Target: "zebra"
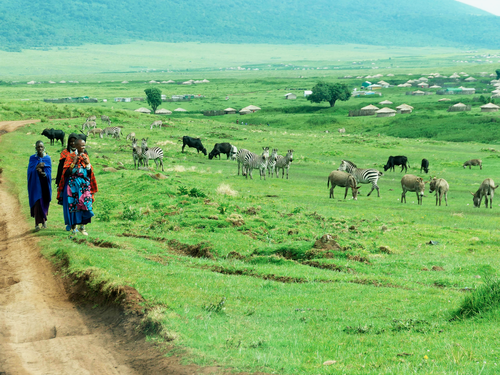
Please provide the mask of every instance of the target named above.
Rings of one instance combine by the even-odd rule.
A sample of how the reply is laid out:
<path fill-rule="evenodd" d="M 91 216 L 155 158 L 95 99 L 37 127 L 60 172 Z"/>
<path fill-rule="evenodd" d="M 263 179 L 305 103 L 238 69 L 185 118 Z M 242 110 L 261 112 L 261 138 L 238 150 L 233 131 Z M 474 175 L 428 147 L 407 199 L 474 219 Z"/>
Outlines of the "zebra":
<path fill-rule="evenodd" d="M 134 139 L 136 135 L 135 132 L 133 132 L 129 133 L 126 137 L 126 140 L 132 140 Z"/>
<path fill-rule="evenodd" d="M 94 135 L 99 134 L 100 136 L 103 131 L 103 130 L 99 128 L 95 128 L 91 130 L 90 129 L 87 133 L 87 136 L 91 135 L 90 134 Z"/>
<path fill-rule="evenodd" d="M 265 171 L 266 171 L 269 158 L 269 147 L 263 147 L 263 152 L 260 156 L 251 152 L 245 155 L 243 163 L 243 167 L 246 168 L 247 174 L 246 172 L 246 177 L 248 180 L 248 175 L 250 175 L 250 178 L 253 179 L 252 174 L 252 170 L 258 168 L 260 173 L 260 179 L 264 178 L 266 181 L 266 175 Z"/>
<path fill-rule="evenodd" d="M 385 174 L 375 169 L 358 169 L 355 164 L 351 162 L 346 160 L 342 160 L 339 168 L 337 169 L 340 171 L 344 171 L 350 173 L 355 179 L 357 183 L 365 183 L 363 184 L 371 183 L 372 187 L 370 191 L 367 195 L 368 197 L 374 189 L 376 189 L 379 197 L 380 197 L 379 186 L 378 188 L 377 182 L 379 178 Z"/>
<path fill-rule="evenodd" d="M 94 115 L 90 116 L 86 119 L 86 122 L 94 121 L 95 122 L 96 120 L 96 116 Z"/>
<path fill-rule="evenodd" d="M 105 136 L 111 135 L 115 138 L 120 139 L 121 128 L 119 127 L 107 127 L 101 132 L 100 137 L 101 138 L 103 138 L 103 135 L 107 135 Z"/>
<path fill-rule="evenodd" d="M 101 115 L 101 121 L 103 122 L 107 122 L 109 126 L 110 124 L 111 126 L 111 121 L 109 117 L 104 115 Z"/>
<path fill-rule="evenodd" d="M 132 154 L 134 162 L 134 168 L 138 168 L 142 162 L 142 148 L 137 146 L 137 140 L 134 136 L 132 139 Z"/>
<path fill-rule="evenodd" d="M 143 137 L 141 146 L 142 152 L 142 158 L 143 162 L 146 167 L 149 167 L 149 161 L 150 159 L 154 160 L 157 168 L 158 168 L 158 161 L 162 168 L 162 171 L 164 171 L 163 156 L 163 151 L 162 149 L 158 147 L 148 148 L 147 145 L 147 137 L 145 140 Z"/>
<path fill-rule="evenodd" d="M 276 161 L 275 165 L 276 177 L 277 179 L 279 176 L 279 169 L 283 170 L 282 171 L 282 179 L 284 178 L 285 170 L 286 169 L 287 180 L 289 177 L 289 167 L 291 163 L 293 160 L 293 155 L 294 149 L 289 149 L 291 150 L 287 150 L 287 154 L 284 156 L 278 155 Z"/>
<path fill-rule="evenodd" d="M 82 130 L 85 130 L 87 127 L 90 131 L 91 128 L 96 128 L 96 122 L 94 121 L 86 121 L 82 126 Z"/>
<path fill-rule="evenodd" d="M 276 165 L 278 149 L 273 149 L 268 161 L 267 168 L 268 172 L 268 176 L 275 177 L 273 176 L 275 169 L 275 165 Z"/>
<path fill-rule="evenodd" d="M 160 128 L 161 129 L 162 124 L 162 120 L 156 120 L 158 121 L 154 121 L 150 126 L 150 130 L 154 129 L 152 128 L 156 126 Z"/>
<path fill-rule="evenodd" d="M 239 150 L 238 150 L 236 155 L 236 159 L 238 163 L 238 176 L 240 173 L 240 166 L 241 164 L 242 176 L 246 176 L 246 172 L 245 167 L 243 163 L 245 158 L 247 154 L 251 153 L 249 150 L 245 149 L 241 149 Z"/>

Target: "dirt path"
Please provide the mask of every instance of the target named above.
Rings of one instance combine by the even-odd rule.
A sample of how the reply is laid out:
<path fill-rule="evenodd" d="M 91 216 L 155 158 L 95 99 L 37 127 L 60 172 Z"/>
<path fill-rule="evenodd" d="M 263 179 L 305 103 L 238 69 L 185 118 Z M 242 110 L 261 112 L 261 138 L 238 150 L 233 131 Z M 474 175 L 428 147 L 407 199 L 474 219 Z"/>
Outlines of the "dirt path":
<path fill-rule="evenodd" d="M 142 334 L 137 333 L 130 317 L 117 307 L 104 307 L 94 308 L 80 304 L 76 305 L 69 301 L 68 295 L 60 278 L 54 275 L 54 270 L 49 262 L 41 256 L 37 243 L 38 239 L 33 232 L 31 223 L 27 223 L 20 210 L 18 200 L 6 192 L 0 176 L 0 375 L 49 374 L 65 375 L 94 374 L 104 375 L 111 374 L 167 374 L 178 375 L 219 373 L 218 368 L 201 368 L 194 366 L 181 366 L 177 357 L 166 358 L 150 344 L 146 343 Z M 0 122 L 0 136 L 19 127 L 37 120 Z"/>

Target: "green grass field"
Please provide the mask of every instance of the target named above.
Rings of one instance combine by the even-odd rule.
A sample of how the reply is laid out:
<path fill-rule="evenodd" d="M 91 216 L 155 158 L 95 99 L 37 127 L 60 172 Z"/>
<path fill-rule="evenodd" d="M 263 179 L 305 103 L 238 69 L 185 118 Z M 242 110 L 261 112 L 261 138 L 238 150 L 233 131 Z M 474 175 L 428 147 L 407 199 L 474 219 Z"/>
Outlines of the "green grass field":
<path fill-rule="evenodd" d="M 240 371 L 292 374 L 444 374 L 498 374 L 500 316 L 494 287 L 500 264 L 498 257 L 500 198 L 494 198 L 493 209 L 473 209 L 472 194 L 486 177 L 500 182 L 498 113 L 481 113 L 471 96 L 460 96 L 445 104 L 438 103 L 436 95 L 417 97 L 405 95 L 405 89 L 386 89 L 381 97 L 353 98 L 334 107 L 312 104 L 300 97 L 291 102 L 283 99 L 289 88 L 311 87 L 320 77 L 297 78 L 298 74 L 287 70 L 274 77 L 269 71 L 207 73 L 210 83 L 194 87 L 160 86 L 168 96 L 183 91 L 203 94 L 207 98 L 184 103 L 163 103 L 165 108 L 185 107 L 189 112 L 165 117 L 163 129 L 149 130 L 149 124 L 158 117 L 130 111 L 145 103 L 47 104 L 38 101 L 45 97 L 76 96 L 71 89 L 96 97 L 142 96 L 150 73 L 130 77 L 128 86 L 109 80 L 97 83 L 92 75 L 78 86 L 40 85 L 0 85 L 0 120 L 38 118 L 44 121 L 1 136 L 0 165 L 13 193 L 18 195 L 27 217 L 29 213 L 24 170 L 44 127 L 50 126 L 70 132 L 80 127 L 89 114 L 109 114 L 115 126 L 123 126 L 122 135 L 134 131 L 138 138 L 148 137 L 148 145 L 163 147 L 165 172 L 134 170 L 129 141 L 90 137 L 87 144 L 99 186 L 95 204 L 96 218 L 88 228 L 90 237 L 75 241 L 65 232 L 60 205 L 53 204 L 49 213 L 49 229 L 39 233 L 44 255 L 55 261 L 67 260 L 68 272 L 80 274 L 91 272 L 93 286 L 105 282 L 109 290 L 120 285 L 133 286 L 147 301 L 150 322 L 157 330 L 150 338 L 170 343 L 190 361 L 203 365 L 216 363 Z M 434 195 L 427 193 L 419 207 L 414 193 L 408 193 L 408 204 L 401 204 L 401 172 L 387 172 L 379 181 L 381 198 L 374 193 L 367 198 L 368 185 L 363 185 L 359 200 L 343 199 L 343 188 L 335 188 L 335 199 L 328 199 L 327 176 L 345 159 L 381 170 L 389 155 L 407 155 L 411 166 L 408 173 L 445 178 L 450 183 L 449 206 L 436 207 Z M 226 142 L 257 152 L 263 147 L 278 148 L 280 154 L 295 149 L 289 179 L 271 178 L 262 181 L 255 170 L 253 181 L 237 175 L 237 164 L 229 160 L 210 160 L 192 149 L 181 153 L 183 135 L 200 137 L 209 152 L 215 142 Z M 391 118 L 347 117 L 348 111 L 386 99 L 415 106 L 414 113 Z M 264 108 L 256 114 L 203 117 L 200 111 L 230 107 L 238 109 L 251 103 Z M 466 318 L 453 319 L 467 297 L 477 309 Z M 448 113 L 448 105 L 460 101 L 474 106 L 470 113 Z M 484 168 L 462 169 L 464 160 L 482 158 Z M 425 157 L 430 161 L 430 175 L 420 174 L 420 160 Z M 54 162 L 62 148 L 45 143 Z M 333 238 L 329 248 L 315 242 L 329 233 Z M 175 73 L 172 79 L 206 78 Z M 158 181 L 148 174 L 160 172 L 168 178 Z M 331 81 L 347 72 L 329 72 Z M 106 166 L 120 168 L 115 173 L 103 171 Z M 483 83 L 476 83 L 478 91 L 491 88 Z M 336 131 L 343 126 L 348 131 L 343 137 Z M 235 125 L 236 118 L 250 125 Z M 392 79 L 409 79 L 401 73 Z M 473 66 L 476 72 L 484 70 L 484 66 Z"/>

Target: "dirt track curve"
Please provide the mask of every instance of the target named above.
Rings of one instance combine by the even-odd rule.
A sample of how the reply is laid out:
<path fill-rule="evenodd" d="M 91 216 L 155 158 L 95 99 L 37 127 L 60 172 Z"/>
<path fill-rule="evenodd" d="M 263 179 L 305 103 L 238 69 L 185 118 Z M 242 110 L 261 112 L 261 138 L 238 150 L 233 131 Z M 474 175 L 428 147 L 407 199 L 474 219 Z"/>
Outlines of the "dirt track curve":
<path fill-rule="evenodd" d="M 53 267 L 41 254 L 37 245 L 38 237 L 33 231 L 33 227 L 21 213 L 18 200 L 7 192 L 0 175 L 0 375 L 50 374 L 63 375 L 97 374 L 101 375 L 114 374 L 167 374 L 176 375 L 221 373 L 221 369 L 216 367 L 208 368 L 180 365 L 180 359 L 174 356 L 166 358 L 151 344 L 145 342 L 144 336 L 135 329 L 136 326 L 120 307 L 108 306 L 94 308 L 81 303 L 72 303 L 61 279 L 55 275 Z M 38 120 L 0 122 L 0 136 L 17 128 Z"/>

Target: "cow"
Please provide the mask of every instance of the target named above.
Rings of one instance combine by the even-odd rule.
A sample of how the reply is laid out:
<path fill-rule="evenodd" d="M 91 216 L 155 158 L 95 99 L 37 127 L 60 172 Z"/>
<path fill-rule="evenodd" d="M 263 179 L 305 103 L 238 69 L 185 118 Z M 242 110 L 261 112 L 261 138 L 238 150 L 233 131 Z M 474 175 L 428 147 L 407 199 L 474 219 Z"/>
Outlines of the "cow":
<path fill-rule="evenodd" d="M 331 183 L 330 192 L 330 198 L 334 198 L 334 189 L 336 186 L 345 187 L 345 192 L 344 199 L 346 199 L 347 194 L 350 187 L 352 190 L 352 196 L 354 200 L 357 200 L 358 191 L 362 186 L 357 186 L 355 178 L 350 174 L 346 172 L 336 171 L 332 171 L 329 176 L 327 182 L 327 188 Z"/>
<path fill-rule="evenodd" d="M 471 166 L 479 166 L 482 171 L 482 161 L 479 159 L 473 159 L 466 161 L 463 165 L 464 170 L 468 165 L 470 170 L 471 168 Z"/>
<path fill-rule="evenodd" d="M 407 191 L 411 192 L 415 192 L 417 196 L 418 204 L 421 205 L 423 196 L 424 196 L 425 184 L 424 180 L 420 177 L 410 174 L 405 174 L 401 180 L 402 192 L 401 203 L 406 202 L 406 193 Z"/>
<path fill-rule="evenodd" d="M 476 193 L 472 193 L 473 197 L 474 208 L 479 208 L 481 204 L 483 197 L 485 198 L 485 207 L 488 208 L 488 195 L 490 198 L 490 208 L 492 208 L 492 202 L 494 194 L 495 189 L 499 187 L 494 185 L 494 181 L 490 178 L 486 178 L 482 183 Z"/>
<path fill-rule="evenodd" d="M 408 160 L 406 156 L 390 156 L 388 160 L 386 165 L 384 167 L 384 171 L 386 171 L 392 169 L 392 171 L 395 171 L 395 167 L 396 165 L 401 166 L 401 172 L 402 172 L 404 168 L 405 172 L 407 172 L 407 168 L 410 167 Z"/>
<path fill-rule="evenodd" d="M 183 136 L 182 140 L 183 140 L 182 152 L 184 152 L 184 149 L 186 145 L 193 148 L 197 149 L 198 153 L 201 151 L 205 156 L 207 155 L 207 151 L 205 147 L 202 144 L 200 139 L 198 138 L 194 138 L 187 136 Z"/>
<path fill-rule="evenodd" d="M 214 146 L 213 150 L 208 155 L 210 160 L 214 158 L 215 157 L 219 156 L 219 160 L 221 158 L 219 154 L 226 154 L 228 160 L 230 156 L 232 149 L 232 145 L 229 143 L 216 143 Z"/>
<path fill-rule="evenodd" d="M 426 158 L 422 159 L 421 164 L 421 171 L 419 172 L 422 172 L 422 168 L 426 174 L 428 173 L 429 169 L 429 162 Z"/>
<path fill-rule="evenodd" d="M 41 135 L 45 136 L 50 140 L 50 144 L 53 145 L 55 144 L 55 141 L 60 140 L 62 145 L 64 146 L 64 139 L 65 135 L 64 131 L 60 130 L 56 130 L 52 128 L 50 129 L 44 129 L 41 134 Z"/>

